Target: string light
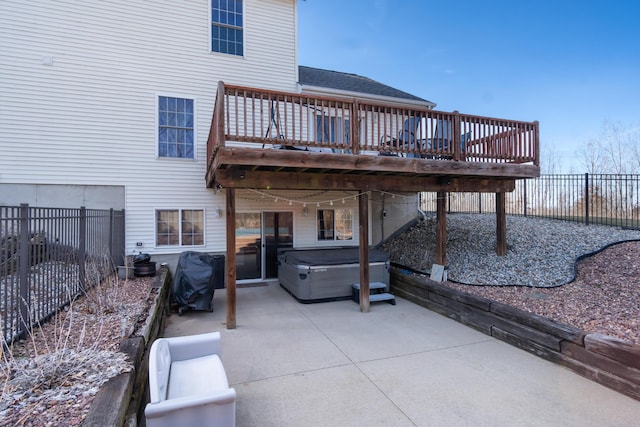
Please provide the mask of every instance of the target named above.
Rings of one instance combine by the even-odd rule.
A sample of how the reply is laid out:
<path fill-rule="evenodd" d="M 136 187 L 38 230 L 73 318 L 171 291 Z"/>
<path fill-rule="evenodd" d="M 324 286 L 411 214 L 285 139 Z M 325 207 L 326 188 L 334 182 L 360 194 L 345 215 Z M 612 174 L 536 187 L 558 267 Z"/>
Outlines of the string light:
<path fill-rule="evenodd" d="M 282 196 L 282 194 L 275 194 L 265 191 L 254 189 L 248 189 L 246 190 L 260 195 L 260 199 L 253 199 L 240 196 L 238 197 L 250 200 L 263 200 L 270 197 L 272 201 L 276 203 L 282 200 L 290 206 L 294 204 L 302 205 L 303 208 L 307 208 L 307 203 L 304 199 L 314 198 L 330 192 L 327 190 L 318 192 L 297 197 L 298 200 L 291 198 Z M 343 197 L 334 199 L 316 201 L 316 207 L 320 207 L 323 204 L 328 204 L 333 207 L 335 202 L 341 201 L 344 205 L 347 200 L 357 201 L 358 197 L 363 194 L 370 194 L 375 191 L 369 191 L 353 195 L 346 191 L 343 192 L 348 195 Z M 397 194 L 379 190 L 374 190 L 380 194 L 389 196 L 393 199 L 401 198 L 402 199 L 408 199 L 412 202 L 415 198 L 415 195 L 409 195 Z M 372 200 L 375 202 L 378 200 Z"/>

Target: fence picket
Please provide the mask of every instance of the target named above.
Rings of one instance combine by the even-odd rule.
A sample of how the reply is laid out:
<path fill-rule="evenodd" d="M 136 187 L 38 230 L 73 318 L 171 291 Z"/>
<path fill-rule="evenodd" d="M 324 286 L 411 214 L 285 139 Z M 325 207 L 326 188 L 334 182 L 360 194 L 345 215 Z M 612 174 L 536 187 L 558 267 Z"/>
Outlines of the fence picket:
<path fill-rule="evenodd" d="M 88 274 L 92 275 L 90 283 L 95 283 L 101 275 L 108 274 L 124 262 L 124 210 L 108 210 L 29 207 L 28 203 L 17 206 L 0 206 L 0 312 L 4 342 L 8 343 L 26 334 L 31 325 L 44 321 L 83 291 Z M 86 271 L 85 264 L 89 262 L 101 265 Z"/>
<path fill-rule="evenodd" d="M 640 193 L 640 175 L 586 174 L 563 174 L 543 175 L 538 178 L 517 181 L 515 191 L 506 194 L 506 204 L 507 214 L 560 219 L 582 222 L 586 224 L 602 224 L 636 229 L 640 229 L 640 205 L 636 195 Z M 447 198 L 448 204 L 446 211 L 456 213 L 495 213 L 495 193 L 451 193 Z M 425 211 L 436 212 L 436 193 L 421 193 L 421 209 Z"/>

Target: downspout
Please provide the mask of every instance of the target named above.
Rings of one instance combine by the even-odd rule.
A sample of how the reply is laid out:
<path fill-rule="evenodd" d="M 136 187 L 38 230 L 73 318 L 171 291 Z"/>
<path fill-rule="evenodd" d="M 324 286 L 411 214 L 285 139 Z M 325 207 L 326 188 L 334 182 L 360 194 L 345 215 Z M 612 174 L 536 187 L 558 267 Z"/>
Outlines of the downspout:
<path fill-rule="evenodd" d="M 386 216 L 385 213 L 385 193 L 382 193 L 382 208 L 380 214 L 381 234 L 380 242 L 381 240 L 381 242 L 385 241 L 384 228 L 384 221 Z"/>

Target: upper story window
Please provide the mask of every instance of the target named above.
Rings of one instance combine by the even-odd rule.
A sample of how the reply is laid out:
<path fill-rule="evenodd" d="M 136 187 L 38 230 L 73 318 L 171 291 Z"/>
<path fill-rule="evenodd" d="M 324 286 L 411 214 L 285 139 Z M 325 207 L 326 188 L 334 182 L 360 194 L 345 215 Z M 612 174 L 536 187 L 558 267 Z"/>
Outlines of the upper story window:
<path fill-rule="evenodd" d="M 319 115 L 316 118 L 316 142 L 327 142 L 331 143 L 349 145 L 349 134 L 350 130 L 349 119 L 344 120 L 340 117 L 331 117 Z"/>
<path fill-rule="evenodd" d="M 244 54 L 243 27 L 243 4 L 242 0 L 211 0 L 211 47 L 212 51 L 217 52 L 241 56 Z"/>
<path fill-rule="evenodd" d="M 194 100 L 190 99 L 160 96 L 158 104 L 158 153 L 159 157 L 179 158 L 194 159 Z"/>

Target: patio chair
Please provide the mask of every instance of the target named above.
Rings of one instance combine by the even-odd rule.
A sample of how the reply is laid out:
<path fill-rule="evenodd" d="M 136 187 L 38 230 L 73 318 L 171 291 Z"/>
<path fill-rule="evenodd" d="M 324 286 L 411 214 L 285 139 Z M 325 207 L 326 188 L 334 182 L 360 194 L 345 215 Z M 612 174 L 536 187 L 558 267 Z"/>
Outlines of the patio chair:
<path fill-rule="evenodd" d="M 433 154 L 423 155 L 426 158 L 449 159 L 453 156 L 449 153 L 450 147 L 453 142 L 453 126 L 452 122 L 446 119 L 438 119 L 436 125 L 433 138 L 427 140 L 427 147 L 438 153 Z M 460 138 L 462 154 L 466 153 L 466 144 L 471 138 L 471 132 L 463 133 Z"/>
<path fill-rule="evenodd" d="M 383 149 L 379 154 L 385 156 L 398 156 L 398 153 L 392 152 L 390 148 L 397 149 L 407 149 L 412 150 L 416 144 L 418 131 L 421 121 L 421 117 L 417 116 L 412 116 L 404 120 L 403 127 L 398 133 L 398 138 L 392 138 L 387 135 L 383 136 L 381 142 Z M 418 157 L 420 156 L 409 153 L 406 157 Z"/>
<path fill-rule="evenodd" d="M 156 339 L 152 344 L 149 355 L 149 376 L 150 400 L 145 409 L 146 425 L 150 427 L 169 427 L 178 426 L 183 427 L 210 426 L 235 427 L 236 393 L 234 388 L 229 387 L 227 376 L 219 356 L 221 349 L 221 336 L 218 331 L 204 334 Z"/>

